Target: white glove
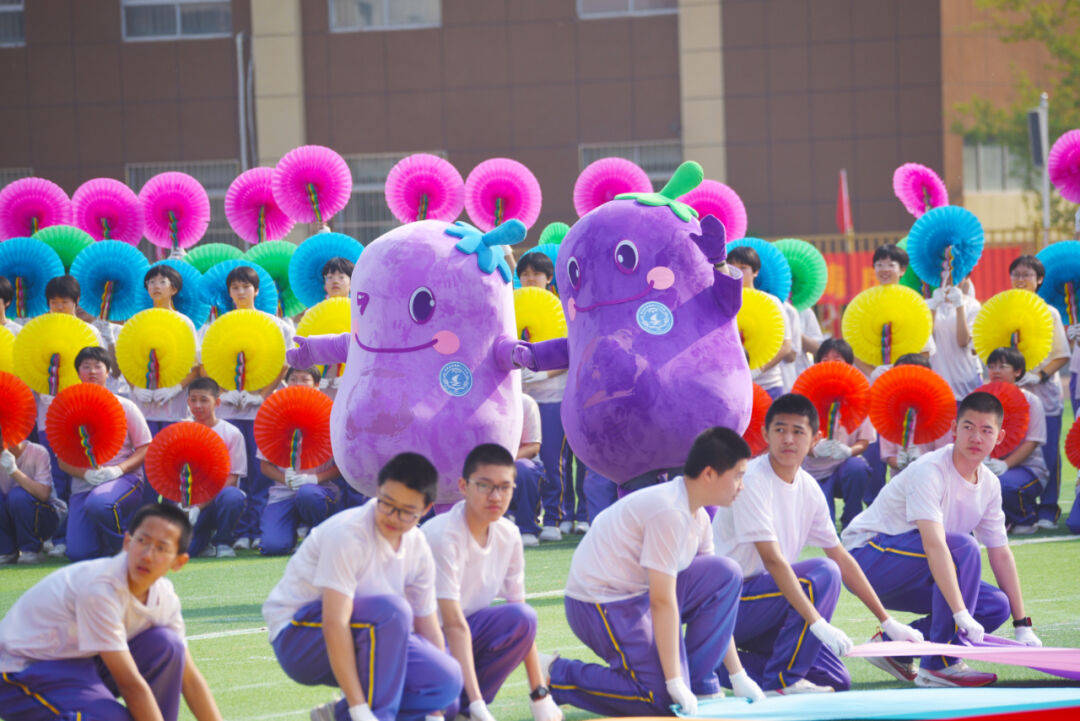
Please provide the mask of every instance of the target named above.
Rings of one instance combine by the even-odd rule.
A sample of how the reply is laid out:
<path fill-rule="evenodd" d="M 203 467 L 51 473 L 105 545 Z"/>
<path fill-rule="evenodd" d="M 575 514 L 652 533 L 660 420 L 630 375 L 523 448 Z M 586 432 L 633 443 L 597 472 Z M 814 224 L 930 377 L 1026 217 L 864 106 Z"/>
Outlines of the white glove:
<path fill-rule="evenodd" d="M 285 480 L 286 484 L 291 488 L 295 490 L 304 485 L 319 483 L 316 475 L 298 472 L 288 467 L 284 472 Z"/>
<path fill-rule="evenodd" d="M 261 404 L 265 398 L 260 394 L 247 391 L 242 391 L 241 393 L 243 406 L 256 406 Z"/>
<path fill-rule="evenodd" d="M 675 678 L 666 680 L 666 689 L 673 702 L 681 707 L 682 712 L 687 715 L 692 716 L 697 714 L 698 702 L 696 697 L 681 676 Z"/>
<path fill-rule="evenodd" d="M 919 630 L 907 625 L 901 623 L 890 617 L 881 623 L 881 627 L 884 633 L 893 641 L 921 642 L 925 640 L 923 635 Z"/>
<path fill-rule="evenodd" d="M 1038 374 L 1028 370 L 1017 382 L 1017 385 L 1022 386 L 1032 386 L 1037 385 L 1041 382 L 1041 378 Z"/>
<path fill-rule="evenodd" d="M 1042 647 L 1043 643 L 1034 632 L 1033 628 L 1028 626 L 1022 626 L 1014 628 L 1014 637 L 1016 641 L 1026 646 L 1033 647 Z"/>
<path fill-rule="evenodd" d="M 471 721 L 495 721 L 495 719 L 487 707 L 484 699 L 479 699 L 470 703 L 468 707 L 468 713 Z"/>
<path fill-rule="evenodd" d="M 977 644 L 981 643 L 984 637 L 985 633 L 983 626 L 976 621 L 966 609 L 953 614 L 954 620 L 959 632 L 963 634 L 971 643 Z"/>
<path fill-rule="evenodd" d="M 832 447 L 836 442 L 828 438 L 818 441 L 812 448 L 811 453 L 818 458 L 832 458 Z"/>
<path fill-rule="evenodd" d="M 833 444 L 831 448 L 832 458 L 838 460 L 845 460 L 853 455 L 851 447 L 838 441 L 832 441 Z"/>
<path fill-rule="evenodd" d="M 911 447 L 909 448 L 901 448 L 897 453 L 896 457 L 898 469 L 902 470 L 919 458 L 921 454 L 916 447 Z"/>
<path fill-rule="evenodd" d="M 192 527 L 194 527 L 198 520 L 201 510 L 199 506 L 193 506 L 186 509 L 189 521 Z"/>
<path fill-rule="evenodd" d="M 358 705 L 349 707 L 348 711 L 351 721 L 379 721 L 373 713 L 369 706 L 366 704 L 360 704 Z"/>
<path fill-rule="evenodd" d="M 9 477 L 13 474 L 17 467 L 16 459 L 13 453 L 9 449 L 4 449 L 0 454 L 0 467 Z"/>
<path fill-rule="evenodd" d="M 993 474 L 999 477 L 1008 470 L 1008 466 L 1005 460 L 993 458 L 986 458 L 983 463 Z"/>
<path fill-rule="evenodd" d="M 755 681 L 748 676 L 747 672 L 743 669 L 737 673 L 729 675 L 732 689 L 735 696 L 745 698 L 752 702 L 761 701 L 765 699 L 765 694 Z"/>
<path fill-rule="evenodd" d="M 1080 323 L 1075 323 L 1070 325 L 1066 329 L 1066 334 L 1069 341 L 1075 342 L 1080 340 Z"/>
<path fill-rule="evenodd" d="M 822 617 L 810 625 L 810 631 L 828 648 L 837 656 L 841 657 L 845 655 L 852 649 L 854 645 L 851 639 L 841 630 L 832 625 Z"/>
<path fill-rule="evenodd" d="M 534 721 L 562 721 L 563 715 L 561 710 L 549 694 L 538 701 L 530 701 L 530 709 L 533 715 Z"/>
<path fill-rule="evenodd" d="M 177 385 L 156 389 L 153 393 L 155 401 L 159 403 L 165 403 L 171 400 L 178 395 L 184 388 L 178 384 Z"/>
<path fill-rule="evenodd" d="M 149 404 L 155 401 L 154 390 L 133 386 L 131 389 L 131 393 L 134 399 L 140 403 L 145 404 Z"/>
<path fill-rule="evenodd" d="M 117 479 L 123 475 L 123 471 L 117 466 L 105 466 L 97 469 L 89 469 L 84 474 L 84 480 L 95 486 Z"/>
<path fill-rule="evenodd" d="M 240 407 L 243 403 L 243 391 L 231 390 L 221 393 L 220 398 L 223 403 Z"/>
<path fill-rule="evenodd" d="M 959 307 L 962 303 L 963 299 L 961 291 L 955 286 L 951 286 L 945 291 L 944 298 L 944 302 L 954 307 Z"/>

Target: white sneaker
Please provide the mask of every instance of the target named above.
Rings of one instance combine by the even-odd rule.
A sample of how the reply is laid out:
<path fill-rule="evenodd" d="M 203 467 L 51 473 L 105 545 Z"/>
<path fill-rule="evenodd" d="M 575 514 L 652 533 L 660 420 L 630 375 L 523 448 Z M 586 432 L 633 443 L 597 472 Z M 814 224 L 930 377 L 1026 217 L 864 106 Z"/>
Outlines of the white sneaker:
<path fill-rule="evenodd" d="M 197 557 L 202 558 L 215 558 L 218 554 L 218 547 L 211 545 L 207 545 L 204 549 L 197 554 Z"/>
<path fill-rule="evenodd" d="M 819 693 L 829 693 L 834 692 L 834 688 L 830 686 L 818 685 L 805 679 L 800 679 L 781 689 L 766 692 L 766 696 L 774 696 Z"/>
<path fill-rule="evenodd" d="M 895 657 L 865 657 L 865 660 L 875 667 L 880 669 L 902 681 L 911 682 L 915 680 L 917 672 L 914 661 L 912 660 L 905 664 Z M 884 641 L 883 633 L 879 631 L 868 641 L 871 643 L 880 643 Z"/>
<path fill-rule="evenodd" d="M 562 541 L 562 533 L 558 527 L 554 526 L 544 526 L 539 535 L 539 540 L 544 541 Z"/>
<path fill-rule="evenodd" d="M 1053 530 L 1057 528 L 1057 523 L 1051 519 L 1045 518 L 1040 518 L 1035 524 L 1037 528 L 1047 530 Z"/>
<path fill-rule="evenodd" d="M 521 535 L 523 546 L 526 547 L 534 547 L 539 546 L 540 542 L 538 537 L 534 534 L 523 534 Z"/>
<path fill-rule="evenodd" d="M 260 548 L 261 541 L 261 537 L 256 537 L 251 540 L 251 549 L 256 550 Z"/>
<path fill-rule="evenodd" d="M 15 563 L 19 555 L 17 551 L 12 553 L 0 555 L 0 565 L 10 565 Z"/>
<path fill-rule="evenodd" d="M 33 565 L 41 562 L 42 558 L 39 552 L 25 552 L 20 552 L 17 562 L 20 565 Z"/>
<path fill-rule="evenodd" d="M 336 701 L 331 701 L 312 708 L 309 715 L 311 721 L 335 721 L 335 713 Z"/>
<path fill-rule="evenodd" d="M 66 554 L 66 544 L 62 543 L 56 543 L 47 551 L 47 555 L 51 558 L 63 558 Z"/>
<path fill-rule="evenodd" d="M 216 547 L 216 556 L 219 558 L 232 558 L 236 557 L 236 552 L 232 547 L 226 544 L 221 544 Z"/>
<path fill-rule="evenodd" d="M 584 535 L 589 529 L 589 523 L 585 521 L 576 521 L 573 526 L 573 534 Z"/>
<path fill-rule="evenodd" d="M 238 550 L 250 550 L 252 546 L 251 540 L 246 537 L 241 537 L 236 540 L 232 545 L 233 549 Z"/>
<path fill-rule="evenodd" d="M 919 669 L 915 680 L 915 686 L 926 687 L 976 687 L 985 686 L 995 682 L 998 678 L 994 673 L 978 671 L 968 666 L 962 660 L 945 668 L 938 670 Z"/>
<path fill-rule="evenodd" d="M 559 524 L 558 529 L 562 534 L 566 535 L 571 533 L 573 529 L 573 525 L 571 521 L 564 521 Z"/>
<path fill-rule="evenodd" d="M 1037 523 L 1030 525 L 1016 525 L 1010 530 L 1011 535 L 1021 536 L 1032 535 L 1036 533 L 1038 529 Z"/>

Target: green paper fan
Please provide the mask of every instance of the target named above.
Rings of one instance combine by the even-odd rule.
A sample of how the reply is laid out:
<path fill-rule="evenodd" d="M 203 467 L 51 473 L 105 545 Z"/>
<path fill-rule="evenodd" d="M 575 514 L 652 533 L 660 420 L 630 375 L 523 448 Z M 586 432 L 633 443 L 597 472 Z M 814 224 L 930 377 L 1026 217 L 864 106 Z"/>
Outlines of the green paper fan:
<path fill-rule="evenodd" d="M 69 225 L 54 225 L 41 229 L 31 237 L 41 240 L 52 248 L 58 254 L 66 273 L 70 271 L 71 264 L 79 253 L 94 242 L 94 237 L 77 227 Z"/>
<path fill-rule="evenodd" d="M 538 245 L 547 244 L 552 244 L 556 245 L 560 244 L 571 228 L 568 224 L 561 222 L 554 222 L 547 225 L 541 233 L 537 242 Z"/>
<path fill-rule="evenodd" d="M 241 259 L 244 253 L 237 247 L 223 243 L 206 243 L 193 247 L 183 256 L 183 260 L 195 267 L 200 273 L 204 273 L 215 265 L 226 260 Z"/>
<path fill-rule="evenodd" d="M 788 261 L 792 274 L 791 304 L 801 311 L 814 306 L 822 296 L 827 286 L 828 274 L 827 264 L 821 252 L 811 244 L 800 239 L 786 238 L 775 241 L 774 244 Z"/>
<path fill-rule="evenodd" d="M 922 281 L 909 263 L 899 282 L 903 286 L 909 287 L 925 297 L 928 297 L 937 286 L 929 286 Z M 897 247 L 907 251 L 907 243 L 908 239 L 906 236 L 897 243 Z"/>
<path fill-rule="evenodd" d="M 296 296 L 290 288 L 289 275 L 289 265 L 291 258 L 297 247 L 293 242 L 281 240 L 263 242 L 252 246 L 244 255 L 244 259 L 260 266 L 271 276 L 277 286 L 283 316 L 296 316 L 307 308 Z"/>

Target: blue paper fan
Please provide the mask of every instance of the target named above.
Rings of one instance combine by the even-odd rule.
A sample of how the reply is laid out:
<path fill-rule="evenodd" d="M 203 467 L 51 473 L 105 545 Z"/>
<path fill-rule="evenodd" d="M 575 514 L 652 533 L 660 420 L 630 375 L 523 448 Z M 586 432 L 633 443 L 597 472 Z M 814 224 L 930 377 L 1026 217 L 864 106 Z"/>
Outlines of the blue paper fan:
<path fill-rule="evenodd" d="M 173 298 L 173 303 L 176 310 L 190 319 L 197 330 L 207 322 L 209 317 L 210 307 L 206 300 L 203 288 L 203 275 L 191 264 L 179 259 L 165 259 L 152 264 L 150 267 L 165 265 L 178 271 L 182 280 L 182 288 Z"/>
<path fill-rule="evenodd" d="M 947 247 L 952 249 L 952 283 L 958 284 L 971 273 L 981 256 L 984 243 L 983 227 L 975 215 L 964 208 L 957 206 L 941 206 L 928 211 L 916 220 L 908 235 L 907 249 L 910 266 L 922 281 L 933 287 L 939 286 Z"/>
<path fill-rule="evenodd" d="M 539 252 L 545 254 L 552 262 L 553 268 L 557 263 L 557 257 L 560 245 L 556 243 L 541 243 L 529 249 L 523 253 L 522 257 L 530 253 Z M 520 279 L 515 269 L 513 280 L 513 288 L 522 288 Z M 557 287 L 553 276 L 551 286 L 557 292 Z"/>
<path fill-rule="evenodd" d="M 12 317 L 31 318 L 46 312 L 48 307 L 44 292 L 45 286 L 51 278 L 64 274 L 64 265 L 55 251 L 43 241 L 27 237 L 14 237 L 0 243 L 0 276 L 6 277 L 11 283 L 16 292 L 16 297 L 6 313 Z"/>
<path fill-rule="evenodd" d="M 250 261 L 233 259 L 220 262 L 207 270 L 202 279 L 204 301 L 212 308 L 216 308 L 218 316 L 235 309 L 228 291 L 226 280 L 229 273 L 236 267 L 247 266 L 255 269 L 259 278 L 259 288 L 255 300 L 255 308 L 271 315 L 276 315 L 278 307 L 278 293 L 275 283 L 267 271 L 260 266 Z"/>
<path fill-rule="evenodd" d="M 1067 325 L 1080 322 L 1080 301 L 1076 298 L 1080 290 L 1080 241 L 1070 240 L 1056 242 L 1046 247 L 1037 254 L 1037 258 L 1044 264 L 1046 276 L 1037 293 L 1045 300 L 1059 311 L 1062 321 Z M 1071 285 L 1066 296 L 1066 285 Z"/>
<path fill-rule="evenodd" d="M 355 263 L 363 251 L 363 246 L 352 237 L 336 232 L 315 234 L 301 243 L 293 254 L 289 264 L 289 285 L 295 295 L 305 306 L 312 307 L 326 298 L 322 270 L 326 262 L 335 257 L 341 257 Z"/>
<path fill-rule="evenodd" d="M 792 274 L 790 266 L 784 254 L 772 244 L 762 239 L 753 237 L 744 237 L 727 243 L 728 250 L 735 247 L 746 246 L 756 251 L 761 262 L 761 269 L 755 279 L 754 287 L 770 294 L 783 301 L 787 301 L 792 289 Z"/>
<path fill-rule="evenodd" d="M 96 317 L 105 317 L 112 321 L 125 321 L 136 313 L 151 306 L 142 281 L 150 264 L 137 248 L 122 241 L 112 240 L 103 240 L 90 245 L 77 255 L 71 266 L 71 274 L 78 280 L 81 290 L 79 305 L 89 314 Z"/>

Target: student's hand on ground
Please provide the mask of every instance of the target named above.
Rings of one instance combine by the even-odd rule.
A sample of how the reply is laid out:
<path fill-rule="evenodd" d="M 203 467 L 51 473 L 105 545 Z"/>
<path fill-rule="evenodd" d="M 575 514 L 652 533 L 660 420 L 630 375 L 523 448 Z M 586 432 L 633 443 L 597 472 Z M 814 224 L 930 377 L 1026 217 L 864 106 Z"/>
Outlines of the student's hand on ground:
<path fill-rule="evenodd" d="M 765 699 L 765 694 L 757 683 L 742 669 L 738 673 L 729 675 L 732 690 L 735 696 L 745 698 L 752 702 L 761 701 Z"/>
<path fill-rule="evenodd" d="M 289 468 L 284 470 L 285 481 L 288 486 L 295 490 L 299 489 L 302 485 L 317 484 L 318 480 L 315 474 L 302 473 Z"/>
<path fill-rule="evenodd" d="M 696 714 L 698 705 L 697 698 L 692 692 L 681 676 L 666 681 L 666 688 L 673 702 L 679 705 L 684 713 L 691 716 Z"/>
<path fill-rule="evenodd" d="M 223 403 L 238 406 L 242 405 L 243 399 L 242 391 L 231 390 L 221 393 L 220 398 Z"/>
<path fill-rule="evenodd" d="M 903 624 L 890 617 L 881 623 L 882 631 L 893 641 L 921 642 L 925 640 L 923 634 L 917 629 L 905 624 Z"/>
<path fill-rule="evenodd" d="M 350 706 L 348 710 L 350 721 L 379 721 L 373 713 L 369 706 L 366 704 L 360 704 L 355 706 Z"/>
<path fill-rule="evenodd" d="M 495 721 L 494 717 L 491 713 L 483 699 L 479 699 L 470 703 L 468 709 L 468 713 L 471 721 Z"/>
<path fill-rule="evenodd" d="M 1015 627 L 1014 633 L 1014 637 L 1016 641 L 1026 646 L 1033 647 L 1041 647 L 1043 644 L 1034 631 L 1032 627 L 1028 626 Z"/>
<path fill-rule="evenodd" d="M 562 721 L 563 715 L 561 710 L 551 697 L 549 694 L 538 701 L 530 701 L 530 708 L 533 715 L 534 721 Z"/>
<path fill-rule="evenodd" d="M 0 454 L 0 469 L 4 470 L 10 477 L 13 474 L 17 466 L 15 457 L 11 451 L 5 448 Z"/>
<path fill-rule="evenodd" d="M 1003 459 L 988 458 L 984 461 L 984 465 L 995 475 L 999 477 L 1008 470 L 1008 465 Z"/>
<path fill-rule="evenodd" d="M 84 474 L 84 480 L 93 485 L 99 485 L 119 478 L 123 475 L 123 471 L 117 466 L 106 466 L 96 469 L 88 469 Z"/>
<path fill-rule="evenodd" d="M 971 643 L 978 644 L 982 642 L 985 634 L 984 627 L 972 617 L 968 610 L 965 609 L 953 614 L 955 623 L 960 633 L 964 635 Z"/>
<path fill-rule="evenodd" d="M 844 656 L 853 648 L 854 644 L 847 634 L 831 624 L 822 617 L 810 625 L 810 631 L 828 648 L 838 657 Z"/>

